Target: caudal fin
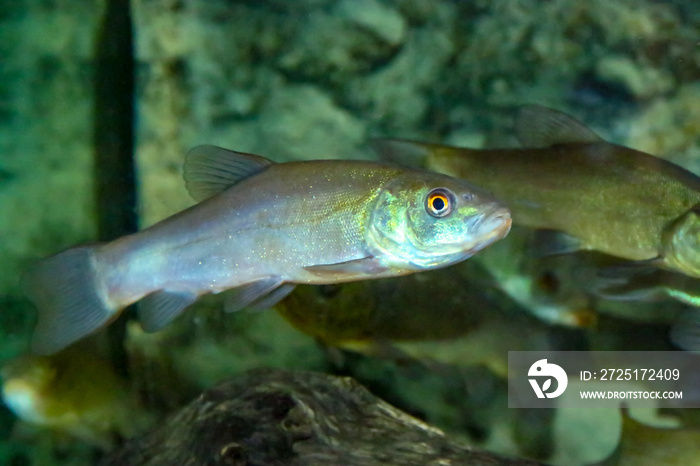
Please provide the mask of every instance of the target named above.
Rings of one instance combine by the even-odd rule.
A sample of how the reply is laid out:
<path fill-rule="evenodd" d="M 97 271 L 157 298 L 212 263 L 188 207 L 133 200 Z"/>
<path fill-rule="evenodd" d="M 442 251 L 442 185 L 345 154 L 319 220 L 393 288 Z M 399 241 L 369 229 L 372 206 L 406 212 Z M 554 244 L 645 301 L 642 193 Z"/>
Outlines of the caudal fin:
<path fill-rule="evenodd" d="M 38 309 L 38 319 L 32 341 L 32 350 L 39 354 L 52 354 L 95 331 L 106 324 L 115 315 L 115 311 L 107 307 L 100 292 L 94 266 L 94 245 L 70 249 L 41 261 L 27 271 L 22 279 L 23 291 Z"/>

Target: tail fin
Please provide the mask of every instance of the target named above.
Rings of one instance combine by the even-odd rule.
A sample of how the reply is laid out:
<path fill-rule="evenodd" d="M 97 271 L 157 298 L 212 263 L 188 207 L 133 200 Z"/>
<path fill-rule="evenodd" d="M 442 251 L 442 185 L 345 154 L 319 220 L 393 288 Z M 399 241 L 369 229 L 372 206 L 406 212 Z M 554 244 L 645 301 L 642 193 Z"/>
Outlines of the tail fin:
<path fill-rule="evenodd" d="M 116 313 L 106 305 L 99 288 L 94 265 L 94 245 L 70 249 L 41 261 L 27 271 L 23 277 L 22 284 L 25 293 L 38 309 L 38 320 L 32 340 L 32 350 L 39 354 L 52 354 L 95 331 L 111 320 Z"/>

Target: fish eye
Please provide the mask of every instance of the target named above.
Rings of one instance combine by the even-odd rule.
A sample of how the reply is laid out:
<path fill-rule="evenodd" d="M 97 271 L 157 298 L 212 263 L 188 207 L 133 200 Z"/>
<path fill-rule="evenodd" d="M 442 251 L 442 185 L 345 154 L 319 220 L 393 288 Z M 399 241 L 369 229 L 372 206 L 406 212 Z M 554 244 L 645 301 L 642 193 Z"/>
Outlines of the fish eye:
<path fill-rule="evenodd" d="M 454 196 L 451 192 L 444 188 L 436 188 L 429 193 L 426 199 L 426 203 L 425 207 L 427 212 L 434 217 L 441 218 L 447 216 L 452 211 L 454 203 Z"/>

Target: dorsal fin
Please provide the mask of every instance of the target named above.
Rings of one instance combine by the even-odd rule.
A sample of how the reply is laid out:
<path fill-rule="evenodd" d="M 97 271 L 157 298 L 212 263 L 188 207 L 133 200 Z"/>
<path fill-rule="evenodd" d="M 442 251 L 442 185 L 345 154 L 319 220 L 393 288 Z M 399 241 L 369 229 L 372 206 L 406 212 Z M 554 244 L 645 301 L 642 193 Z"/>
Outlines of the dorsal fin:
<path fill-rule="evenodd" d="M 390 162 L 398 165 L 416 168 L 424 168 L 432 150 L 431 144 L 422 143 L 408 140 L 383 138 L 377 138 L 370 141 L 370 145 L 379 156 L 380 161 Z"/>
<path fill-rule="evenodd" d="M 274 162 L 260 156 L 233 151 L 210 145 L 203 145 L 195 147 L 188 152 L 184 165 L 184 178 L 188 192 L 195 201 L 200 202 L 229 188 L 240 181 L 262 171 Z"/>
<path fill-rule="evenodd" d="M 529 105 L 520 108 L 516 116 L 515 123 L 516 134 L 521 144 L 527 148 L 545 148 L 560 144 L 579 143 L 592 143 L 604 141 L 596 133 L 572 117 L 560 111 L 537 105 Z"/>

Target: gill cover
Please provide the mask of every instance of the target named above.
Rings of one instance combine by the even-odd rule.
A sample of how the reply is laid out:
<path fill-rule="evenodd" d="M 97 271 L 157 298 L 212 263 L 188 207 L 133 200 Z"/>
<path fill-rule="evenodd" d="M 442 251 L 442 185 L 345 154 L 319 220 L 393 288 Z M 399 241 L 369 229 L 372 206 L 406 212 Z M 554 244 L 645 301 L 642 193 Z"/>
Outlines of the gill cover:
<path fill-rule="evenodd" d="M 391 266 L 412 269 L 420 269 L 453 263 L 457 258 L 464 259 L 466 252 L 478 238 L 470 238 L 472 226 L 480 215 L 479 202 L 472 193 L 467 191 L 467 186 L 446 187 L 412 183 L 402 183 L 400 179 L 396 179 L 384 187 L 378 196 L 370 216 L 368 243 L 370 247 L 379 250 L 373 254 L 380 256 L 379 252 L 391 261 Z"/>
<path fill-rule="evenodd" d="M 700 205 L 697 205 L 691 209 L 672 223 L 665 240 L 664 259 L 666 262 L 690 276 L 700 278 Z"/>

